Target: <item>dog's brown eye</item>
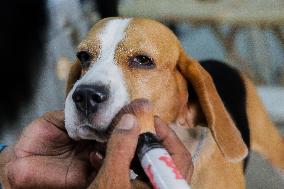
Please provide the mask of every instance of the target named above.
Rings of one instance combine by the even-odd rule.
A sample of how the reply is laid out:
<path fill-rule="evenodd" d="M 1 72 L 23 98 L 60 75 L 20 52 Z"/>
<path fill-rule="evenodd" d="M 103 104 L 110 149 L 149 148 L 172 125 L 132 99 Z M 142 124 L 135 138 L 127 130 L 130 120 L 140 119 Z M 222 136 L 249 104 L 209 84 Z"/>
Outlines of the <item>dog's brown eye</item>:
<path fill-rule="evenodd" d="M 80 61 L 82 66 L 84 67 L 88 67 L 90 64 L 91 60 L 91 56 L 88 52 L 84 51 L 81 51 L 77 53 L 77 57 Z"/>
<path fill-rule="evenodd" d="M 137 55 L 139 56 L 132 57 L 130 60 L 130 65 L 131 67 L 144 68 L 154 68 L 155 66 L 155 65 L 152 59 L 147 56 L 143 55 Z"/>

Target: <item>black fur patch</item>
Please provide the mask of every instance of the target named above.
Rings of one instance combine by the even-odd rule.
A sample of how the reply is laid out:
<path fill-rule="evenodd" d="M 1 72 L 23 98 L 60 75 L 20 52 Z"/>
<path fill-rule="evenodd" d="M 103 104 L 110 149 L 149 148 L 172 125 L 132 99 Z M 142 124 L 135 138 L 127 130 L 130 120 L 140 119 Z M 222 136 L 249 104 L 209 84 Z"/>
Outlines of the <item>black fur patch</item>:
<path fill-rule="evenodd" d="M 248 148 L 250 148 L 250 134 L 249 130 L 247 114 L 246 109 L 246 90 L 242 79 L 238 71 L 234 69 L 222 62 L 214 60 L 208 60 L 204 61 L 200 61 L 200 63 L 205 70 L 207 70 L 213 79 L 217 90 L 227 110 L 230 114 L 237 127 L 241 133 L 243 139 Z M 244 161 L 244 169 L 245 171 L 248 161 L 248 156 Z"/>

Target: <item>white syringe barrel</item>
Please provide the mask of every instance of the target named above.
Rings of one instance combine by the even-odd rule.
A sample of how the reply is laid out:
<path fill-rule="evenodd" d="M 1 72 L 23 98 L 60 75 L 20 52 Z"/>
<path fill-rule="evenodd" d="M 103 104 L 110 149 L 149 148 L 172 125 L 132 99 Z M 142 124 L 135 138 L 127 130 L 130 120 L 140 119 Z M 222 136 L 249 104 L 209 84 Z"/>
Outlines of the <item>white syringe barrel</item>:
<path fill-rule="evenodd" d="M 172 158 L 166 150 L 161 144 L 154 134 L 150 133 L 144 133 L 139 136 L 137 151 L 140 162 L 144 170 L 150 181 L 155 189 L 190 189 L 190 187 L 179 171 L 176 167 Z"/>

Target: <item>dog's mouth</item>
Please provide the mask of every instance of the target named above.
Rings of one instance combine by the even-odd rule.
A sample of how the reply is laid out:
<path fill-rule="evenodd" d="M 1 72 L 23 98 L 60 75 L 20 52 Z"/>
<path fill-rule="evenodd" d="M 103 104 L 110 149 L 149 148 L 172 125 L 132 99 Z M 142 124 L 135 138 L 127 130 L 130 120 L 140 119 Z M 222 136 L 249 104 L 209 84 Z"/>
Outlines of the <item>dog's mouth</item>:
<path fill-rule="evenodd" d="M 82 124 L 79 127 L 79 132 L 80 130 L 80 129 L 85 132 L 91 133 L 91 134 L 96 136 L 94 139 L 98 142 L 106 142 L 109 138 L 115 127 L 119 122 L 122 116 L 126 114 L 134 114 L 132 106 L 133 106 L 133 104 L 146 99 L 137 99 L 126 105 L 121 108 L 118 112 L 113 118 L 110 123 L 106 128 L 107 129 L 99 129 L 95 126 L 89 122 Z"/>
<path fill-rule="evenodd" d="M 83 135 L 82 133 L 84 133 L 84 135 L 85 136 L 87 132 L 90 137 L 87 138 L 91 138 L 96 141 L 102 143 L 106 143 L 109 138 L 115 127 L 118 123 L 123 115 L 130 112 L 128 110 L 129 108 L 127 107 L 131 105 L 125 105 L 114 117 L 106 128 L 107 129 L 101 129 L 97 127 L 89 121 L 86 122 L 79 125 L 77 129 L 78 135 Z"/>
<path fill-rule="evenodd" d="M 123 115 L 127 113 L 130 113 L 129 110 L 130 103 L 121 108 L 119 112 L 114 116 L 110 123 L 107 127 L 104 127 L 105 129 L 98 127 L 94 124 L 93 124 L 91 120 L 83 121 L 84 122 L 77 127 L 77 132 L 79 136 L 83 136 L 88 137 L 84 139 L 91 139 L 96 141 L 97 142 L 102 143 L 106 143 L 109 138 L 115 127 L 118 123 Z"/>

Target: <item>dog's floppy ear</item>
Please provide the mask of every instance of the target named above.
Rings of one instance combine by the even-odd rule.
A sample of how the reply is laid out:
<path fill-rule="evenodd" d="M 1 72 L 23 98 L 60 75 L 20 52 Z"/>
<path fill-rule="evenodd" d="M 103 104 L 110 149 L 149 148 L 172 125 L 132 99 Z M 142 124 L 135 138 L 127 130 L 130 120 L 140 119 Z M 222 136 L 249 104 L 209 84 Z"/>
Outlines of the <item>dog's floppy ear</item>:
<path fill-rule="evenodd" d="M 66 90 L 66 96 L 67 96 L 69 92 L 72 88 L 75 82 L 80 78 L 81 74 L 81 66 L 79 60 L 78 60 L 71 66 L 68 76 Z"/>
<path fill-rule="evenodd" d="M 213 81 L 211 77 L 207 71 L 195 60 L 187 57 L 183 50 L 181 48 L 180 56 L 178 62 L 178 68 L 187 81 L 192 85 L 194 89 L 208 125 L 217 144 L 226 159 L 232 162 L 236 162 L 240 161 L 247 156 L 248 150 L 243 140 L 239 131 L 236 127 L 228 112 L 227 112 L 223 103 L 216 89 Z"/>

